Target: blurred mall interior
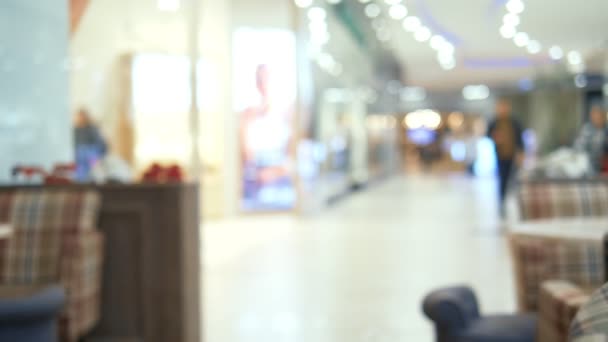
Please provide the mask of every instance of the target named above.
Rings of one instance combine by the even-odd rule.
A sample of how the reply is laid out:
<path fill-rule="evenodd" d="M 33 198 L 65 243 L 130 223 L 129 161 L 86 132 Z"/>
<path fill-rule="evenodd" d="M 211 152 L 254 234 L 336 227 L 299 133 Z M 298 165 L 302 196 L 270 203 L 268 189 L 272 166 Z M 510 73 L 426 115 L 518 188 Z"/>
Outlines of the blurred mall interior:
<path fill-rule="evenodd" d="M 0 12 L 0 341 L 278 342 L 415 341 L 462 342 L 568 341 L 591 334 L 608 334 L 608 301 L 592 294 L 608 280 L 608 251 L 603 238 L 608 231 L 608 10 L 607 0 L 467 0 L 2 0 Z"/>

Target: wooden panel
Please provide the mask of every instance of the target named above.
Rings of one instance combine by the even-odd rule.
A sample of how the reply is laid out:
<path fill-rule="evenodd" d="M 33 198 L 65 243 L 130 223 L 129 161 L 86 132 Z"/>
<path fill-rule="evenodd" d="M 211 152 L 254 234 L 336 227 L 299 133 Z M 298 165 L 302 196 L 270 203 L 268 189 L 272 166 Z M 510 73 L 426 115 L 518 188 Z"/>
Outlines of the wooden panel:
<path fill-rule="evenodd" d="M 182 293 L 182 306 L 185 310 L 186 317 L 191 317 L 194 319 L 185 320 L 183 329 L 185 341 L 202 341 L 202 333 L 203 329 L 200 311 L 202 310 L 202 279 L 201 275 L 202 265 L 202 252 L 200 244 L 201 238 L 201 227 L 199 218 L 189 214 L 193 212 L 199 212 L 199 194 L 197 188 L 189 188 L 181 192 L 180 204 L 180 209 L 183 213 L 180 216 L 182 220 L 181 224 L 184 228 L 181 235 L 182 269 L 181 274 L 184 287 Z"/>
<path fill-rule="evenodd" d="M 104 319 L 91 337 L 139 338 L 143 341 L 200 341 L 200 288 L 199 275 L 198 198 L 197 187 L 168 186 L 150 187 L 140 187 L 135 191 L 118 187 L 102 187 L 103 205 L 99 228 L 109 237 L 107 263 L 104 285 Z M 139 279 L 127 281 L 120 278 L 127 272 L 134 272 Z M 139 310 L 129 310 L 126 315 L 122 307 L 136 305 Z M 137 252 L 133 251 L 132 242 L 112 242 L 116 240 L 136 241 Z"/>
<path fill-rule="evenodd" d="M 144 329 L 145 315 L 142 304 L 145 300 L 143 291 L 141 292 L 143 276 L 142 271 L 144 265 L 143 244 L 144 244 L 145 210 L 135 206 L 115 207 L 107 206 L 103 208 L 100 222 L 100 226 L 106 238 L 102 294 L 104 306 L 102 308 L 102 317 L 95 331 L 95 335 L 115 335 L 124 338 L 137 338 L 143 336 Z M 120 273 L 121 277 L 113 276 Z M 111 308 L 121 308 L 115 311 Z"/>

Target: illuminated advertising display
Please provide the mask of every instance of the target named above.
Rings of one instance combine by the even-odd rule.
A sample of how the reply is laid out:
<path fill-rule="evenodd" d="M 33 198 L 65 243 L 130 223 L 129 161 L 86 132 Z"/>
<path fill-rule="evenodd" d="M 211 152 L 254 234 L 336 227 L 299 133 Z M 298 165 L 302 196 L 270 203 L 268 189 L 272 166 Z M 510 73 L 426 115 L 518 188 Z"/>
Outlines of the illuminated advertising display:
<path fill-rule="evenodd" d="M 241 167 L 241 209 L 246 212 L 292 210 L 296 203 L 296 194 L 293 174 L 295 137 L 292 128 L 295 109 L 296 91 L 296 45 L 294 33 L 284 30 L 267 30 L 237 29 L 234 34 L 234 68 L 233 72 L 234 82 L 234 109 L 239 117 L 239 140 Z"/>

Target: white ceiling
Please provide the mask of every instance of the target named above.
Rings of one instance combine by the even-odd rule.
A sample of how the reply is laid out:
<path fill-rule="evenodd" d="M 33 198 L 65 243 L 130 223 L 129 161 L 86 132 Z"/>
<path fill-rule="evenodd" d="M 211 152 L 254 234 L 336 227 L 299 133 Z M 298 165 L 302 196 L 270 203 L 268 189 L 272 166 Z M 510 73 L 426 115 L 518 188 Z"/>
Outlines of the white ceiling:
<path fill-rule="evenodd" d="M 401 23 L 387 17 L 391 24 L 392 37 L 388 45 L 406 66 L 407 83 L 437 89 L 454 88 L 473 83 L 499 84 L 514 83 L 523 78 L 532 76 L 540 68 L 550 66 L 552 62 L 548 57 L 547 48 L 552 45 L 560 45 L 565 51 L 578 50 L 586 56 L 597 53 L 599 47 L 606 44 L 608 40 L 608 0 L 523 0 L 527 7 L 521 16 L 521 22 L 518 29 L 527 33 L 543 45 L 543 52 L 537 55 L 531 55 L 523 48 L 516 47 L 512 40 L 507 40 L 500 36 L 499 31 L 506 10 L 501 0 L 403 0 L 411 15 L 415 15 L 421 18 L 423 23 L 438 33 L 442 32 L 459 38 L 456 44 L 456 53 L 457 67 L 453 70 L 443 71 L 438 64 L 435 51 L 430 48 L 429 44 L 416 41 L 411 34 L 402 29 Z M 467 65 L 466 60 L 499 61 L 503 65 L 499 67 L 472 68 Z M 514 66 L 510 61 L 515 58 L 530 58 L 536 66 L 528 67 Z M 376 0 L 385 9 L 389 8 L 382 0 Z"/>

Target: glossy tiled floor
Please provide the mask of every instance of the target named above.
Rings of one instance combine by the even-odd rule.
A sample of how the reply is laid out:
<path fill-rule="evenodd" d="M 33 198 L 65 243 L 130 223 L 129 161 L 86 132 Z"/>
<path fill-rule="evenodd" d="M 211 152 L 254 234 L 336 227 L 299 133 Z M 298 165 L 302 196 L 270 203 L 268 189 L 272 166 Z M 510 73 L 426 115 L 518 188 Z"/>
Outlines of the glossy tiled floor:
<path fill-rule="evenodd" d="M 495 219 L 494 182 L 485 180 L 472 180 L 462 176 L 442 177 L 405 176 L 387 181 L 349 198 L 315 217 L 299 218 L 286 216 L 254 217 L 205 225 L 205 300 L 204 309 L 206 342 L 281 342 L 433 341 L 432 327 L 421 313 L 420 304 L 425 293 L 438 286 L 467 282 L 476 289 L 484 312 L 514 311 L 514 291 L 506 243 Z"/>

